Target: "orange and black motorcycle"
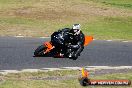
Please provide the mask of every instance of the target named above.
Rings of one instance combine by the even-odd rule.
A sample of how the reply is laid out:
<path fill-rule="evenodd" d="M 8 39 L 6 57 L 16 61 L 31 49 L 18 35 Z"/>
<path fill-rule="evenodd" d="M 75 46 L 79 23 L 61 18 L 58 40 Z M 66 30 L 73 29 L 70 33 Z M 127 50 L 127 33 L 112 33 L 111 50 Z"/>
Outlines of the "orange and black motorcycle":
<path fill-rule="evenodd" d="M 53 41 L 46 41 L 48 42 L 44 42 L 43 45 L 40 46 L 35 50 L 34 55 L 37 56 L 51 56 L 55 57 L 59 55 L 56 55 L 61 52 L 59 52 L 61 50 L 57 49 L 56 48 L 52 42 Z M 84 47 L 88 45 L 93 39 L 93 37 L 91 36 L 85 36 Z M 65 56 L 65 52 L 63 56 L 64 58 Z M 62 44 L 63 44 L 63 43 L 62 42 Z M 57 43 L 57 45 L 58 45 L 58 44 Z M 60 45 L 59 44 L 59 46 L 60 46 Z M 58 50 L 59 50 L 59 51 L 58 51 Z"/>

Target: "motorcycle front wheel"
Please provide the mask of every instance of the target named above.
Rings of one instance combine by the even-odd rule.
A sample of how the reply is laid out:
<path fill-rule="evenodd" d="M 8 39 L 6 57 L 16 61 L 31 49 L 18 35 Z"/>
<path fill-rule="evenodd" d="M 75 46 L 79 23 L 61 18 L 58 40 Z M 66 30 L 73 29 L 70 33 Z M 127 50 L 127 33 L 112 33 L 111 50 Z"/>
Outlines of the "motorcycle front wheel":
<path fill-rule="evenodd" d="M 34 54 L 36 56 L 40 56 L 44 55 L 44 51 L 45 51 L 47 47 L 44 45 L 39 46 L 35 51 Z"/>

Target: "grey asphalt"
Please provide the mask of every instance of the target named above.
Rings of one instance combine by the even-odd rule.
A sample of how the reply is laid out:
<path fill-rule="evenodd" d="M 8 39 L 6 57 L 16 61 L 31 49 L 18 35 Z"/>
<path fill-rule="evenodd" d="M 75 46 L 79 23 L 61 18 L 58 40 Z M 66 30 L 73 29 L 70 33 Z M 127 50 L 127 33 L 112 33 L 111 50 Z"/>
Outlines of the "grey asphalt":
<path fill-rule="evenodd" d="M 84 51 L 82 52 L 80 57 L 76 60 L 72 60 L 67 58 L 62 58 L 44 57 L 33 57 L 33 53 L 35 49 L 45 41 L 46 41 L 50 40 L 46 38 L 45 39 L 39 38 L 24 38 L 6 37 L 0 37 L 0 70 L 14 70 L 31 69 L 35 69 L 50 68 L 54 68 L 69 67 L 73 67 L 92 66 L 131 66 L 132 64 L 132 42 L 128 42 L 114 41 L 109 42 L 104 40 L 96 40 L 92 42 L 89 46 L 85 47 Z"/>

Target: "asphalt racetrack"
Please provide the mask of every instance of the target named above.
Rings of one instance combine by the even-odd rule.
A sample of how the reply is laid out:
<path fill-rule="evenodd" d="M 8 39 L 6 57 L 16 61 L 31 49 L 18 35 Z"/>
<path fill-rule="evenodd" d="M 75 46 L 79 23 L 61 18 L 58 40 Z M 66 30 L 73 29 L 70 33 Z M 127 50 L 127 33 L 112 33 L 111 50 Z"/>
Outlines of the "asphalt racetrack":
<path fill-rule="evenodd" d="M 32 69 L 51 68 L 71 67 L 93 66 L 128 66 L 132 65 L 132 42 L 113 41 L 99 40 L 94 40 L 89 46 L 85 47 L 84 51 L 82 52 L 80 57 L 76 60 L 72 60 L 67 58 L 62 58 L 44 57 L 33 57 L 33 53 L 35 49 L 45 41 L 47 41 L 50 39 L 46 38 L 25 38 L 7 37 L 0 37 L 0 70 L 13 70 Z"/>

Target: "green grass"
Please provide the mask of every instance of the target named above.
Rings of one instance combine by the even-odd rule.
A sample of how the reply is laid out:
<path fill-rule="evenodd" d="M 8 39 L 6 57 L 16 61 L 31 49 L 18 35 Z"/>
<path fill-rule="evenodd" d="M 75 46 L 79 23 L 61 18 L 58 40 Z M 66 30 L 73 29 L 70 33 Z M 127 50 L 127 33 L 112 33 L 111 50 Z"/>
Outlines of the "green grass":
<path fill-rule="evenodd" d="M 55 71 L 43 72 L 27 73 L 17 73 L 13 74 L 12 72 L 12 74 L 2 75 L 0 76 L 2 77 L 4 81 L 2 82 L 0 82 L 0 88 L 54 88 L 52 87 L 57 88 L 83 88 L 79 83 L 78 78 L 81 73 L 80 71 L 65 70 L 63 71 Z M 91 77 L 90 75 L 90 79 L 127 79 L 132 81 L 132 73 L 118 73 L 114 74 L 108 74 L 97 76 L 93 76 Z M 38 78 L 51 77 L 62 77 L 62 78 L 66 76 L 70 76 L 73 78 L 67 79 L 68 78 L 64 79 L 48 80 L 36 80 L 30 79 L 28 78 L 34 77 Z M 123 87 L 127 88 L 131 88 L 132 86 L 132 85 L 128 86 L 96 86 L 96 88 L 125 88 Z M 95 86 L 88 86 L 90 87 L 86 87 L 89 88 L 95 88 Z M 79 76 L 76 76 L 77 75 Z"/>
<path fill-rule="evenodd" d="M 92 1 L 98 3 L 104 4 L 104 5 L 117 7 L 122 8 L 128 9 L 132 9 L 132 1 L 130 0 L 85 0 L 88 1 Z"/>
<path fill-rule="evenodd" d="M 99 39 L 124 39 L 131 40 L 132 38 L 132 18 L 130 17 L 126 18 L 114 17 L 107 17 L 103 18 L 99 19 L 101 18 L 98 19 L 97 17 L 98 20 L 91 23 L 91 22 L 86 23 L 82 25 L 82 30 L 85 34 L 94 36 L 94 38 Z M 47 33 L 49 32 L 49 35 L 54 31 L 57 29 L 65 27 L 70 27 L 70 23 L 69 25 L 67 24 L 59 24 L 53 23 L 52 26 L 50 25 L 46 22 L 41 20 L 37 20 L 21 18 L 1 18 L 0 20 L 0 24 L 5 25 L 3 26 L 8 26 L 10 29 L 10 27 L 13 28 L 13 25 L 17 30 L 17 26 L 21 27 L 21 28 L 25 29 L 25 32 L 29 29 L 33 31 L 40 31 L 36 33 L 38 33 L 37 35 L 39 36 L 38 34 L 40 34 L 41 37 L 43 33 L 43 35 L 45 35 L 44 32 Z M 52 29 L 52 30 L 50 33 L 49 30 L 43 30 L 46 29 Z M 43 32 L 41 35 L 42 30 Z M 13 31 L 12 31 L 13 33 L 15 32 Z"/>
<path fill-rule="evenodd" d="M 51 0 L 53 1 L 45 0 L 0 0 L 0 36 L 15 36 L 21 34 L 24 36 L 30 37 L 31 36 L 36 37 L 49 36 L 56 30 L 66 27 L 70 27 L 75 23 L 80 23 L 82 26 L 82 31 L 86 34 L 91 35 L 96 39 L 121 39 L 132 40 L 132 12 L 131 8 L 132 2 L 131 0 L 73 0 L 69 1 L 65 0 L 55 0 L 57 1 Z"/>
<path fill-rule="evenodd" d="M 43 72 L 39 71 L 41 72 L 35 72 L 31 73 L 29 72 L 15 73 L 9 73 L 9 74 L 4 76 L 4 77 L 11 78 L 21 78 L 34 77 L 48 77 L 52 76 L 50 77 L 55 76 L 63 76 L 72 75 L 76 75 L 80 73 L 80 71 L 74 70 L 62 70 L 58 71 L 53 71 Z"/>
<path fill-rule="evenodd" d="M 107 18 L 102 18 L 97 21 L 93 23 L 86 23 L 84 27 L 84 31 L 86 34 L 90 34 L 97 38 L 98 39 L 124 39 L 131 40 L 132 36 L 132 18 L 128 18 L 130 17 L 126 18 L 112 17 L 105 17 Z"/>

